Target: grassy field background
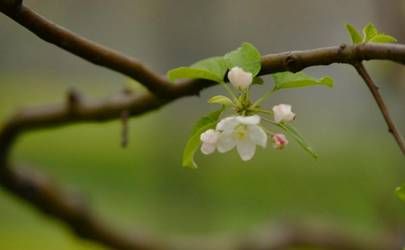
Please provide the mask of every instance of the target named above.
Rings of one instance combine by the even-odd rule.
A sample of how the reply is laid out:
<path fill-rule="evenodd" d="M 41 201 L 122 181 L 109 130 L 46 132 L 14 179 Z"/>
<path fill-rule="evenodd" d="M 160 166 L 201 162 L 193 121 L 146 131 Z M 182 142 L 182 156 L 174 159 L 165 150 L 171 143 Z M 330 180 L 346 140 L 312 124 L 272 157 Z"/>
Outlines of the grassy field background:
<path fill-rule="evenodd" d="M 13 149 L 12 160 L 29 166 L 47 174 L 67 190 L 82 193 L 97 214 L 118 228 L 156 234 L 162 238 L 193 237 L 222 237 L 246 233 L 264 226 L 287 222 L 327 224 L 367 239 L 373 238 L 382 230 L 405 230 L 405 204 L 394 195 L 394 189 L 405 182 L 405 162 L 367 88 L 351 66 L 336 64 L 323 67 L 310 67 L 304 71 L 318 78 L 328 74 L 336 80 L 333 88 L 316 87 L 281 91 L 270 98 L 266 106 L 289 102 L 297 116 L 295 125 L 321 156 L 315 161 L 292 141 L 285 150 L 278 152 L 269 147 L 265 150 L 259 149 L 253 161 L 242 163 L 235 152 L 205 156 L 197 153 L 198 170 L 181 168 L 182 151 L 193 124 L 198 118 L 215 108 L 205 103 L 210 96 L 226 93 L 220 86 L 203 90 L 200 97 L 188 97 L 169 104 L 162 109 L 131 119 L 129 145 L 126 149 L 120 148 L 120 122 L 84 123 L 32 132 L 23 135 Z M 50 20 L 85 37 L 132 56 L 154 70 L 163 74 L 172 68 L 191 64 L 200 59 L 224 54 L 247 42 L 254 44 L 262 54 L 352 44 L 344 25 L 350 23 L 359 29 L 371 21 L 380 31 L 396 37 L 400 43 L 405 43 L 405 0 L 380 1 L 292 0 L 250 1 L 238 0 L 204 1 L 176 0 L 65 1 L 61 0 L 25 0 L 24 4 Z M 102 98 L 121 91 L 130 81 L 125 77 L 87 62 L 43 41 L 5 16 L 0 14 L 0 126 L 15 111 L 26 106 L 56 103 L 66 99 L 67 90 L 74 88 L 88 98 Z M 102 246 L 77 239 L 64 224 L 40 214 L 29 205 L 0 188 L 0 250 L 99 250 Z M 405 135 L 405 71 L 403 66 L 387 62 L 374 61 L 364 63 L 380 90 L 400 131 Z M 254 98 L 271 87 L 271 76 L 266 76 L 264 86 L 254 86 Z"/>
<path fill-rule="evenodd" d="M 249 231 L 266 224 L 284 221 L 321 221 L 332 224 L 359 235 L 370 237 L 385 227 L 400 228 L 405 222 L 405 204 L 400 202 L 393 193 L 395 187 L 404 181 L 404 161 L 390 135 L 383 130 L 384 124 L 359 129 L 355 126 L 344 126 L 313 122 L 304 115 L 298 116 L 297 125 L 320 154 L 320 159 L 314 160 L 292 141 L 286 151 L 278 152 L 271 149 L 258 150 L 257 155 L 250 163 L 241 162 L 235 152 L 207 157 L 198 154 L 199 170 L 181 168 L 182 149 L 193 122 L 199 115 L 209 111 L 210 107 L 201 104 L 203 99 L 189 98 L 171 104 L 163 110 L 147 114 L 130 120 L 130 145 L 124 149 L 119 146 L 120 122 L 110 122 L 99 124 L 81 124 L 30 133 L 21 137 L 13 152 L 13 159 L 18 162 L 27 163 L 51 176 L 69 190 L 75 190 L 83 192 L 97 212 L 117 227 L 151 232 L 167 237 L 228 234 Z M 0 249 L 20 249 L 29 250 L 42 249 L 101 249 L 98 245 L 78 240 L 60 223 L 40 214 L 25 203 L 7 193 L 0 191 Z M 65 84 L 42 77 L 26 79 L 9 77 L 2 80 L 8 84 L 0 84 L 0 116 L 3 121 L 16 107 L 54 102 L 63 98 L 66 88 Z M 73 85 L 98 97 L 111 90 L 107 87 L 100 93 L 92 86 L 78 84 Z"/>

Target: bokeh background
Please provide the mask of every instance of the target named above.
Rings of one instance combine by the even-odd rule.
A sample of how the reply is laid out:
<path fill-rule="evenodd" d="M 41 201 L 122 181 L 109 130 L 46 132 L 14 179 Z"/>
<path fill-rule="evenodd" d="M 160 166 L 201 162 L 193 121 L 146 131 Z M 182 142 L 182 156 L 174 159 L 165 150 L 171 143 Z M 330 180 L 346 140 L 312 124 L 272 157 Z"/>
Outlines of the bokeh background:
<path fill-rule="evenodd" d="M 161 109 L 130 120 L 130 143 L 127 149 L 120 148 L 120 123 L 81 124 L 26 134 L 16 146 L 12 156 L 15 161 L 29 164 L 46 173 L 69 189 L 83 192 L 98 213 L 116 226 L 155 233 L 164 237 L 225 235 L 253 230 L 264 225 L 286 221 L 305 222 L 320 222 L 334 225 L 354 234 L 370 238 L 382 229 L 400 230 L 405 224 L 405 204 L 400 202 L 393 193 L 395 187 L 405 182 L 405 161 L 393 139 L 388 133 L 383 119 L 366 87 L 352 68 L 346 65 L 334 65 L 327 67 L 316 67 L 304 70 L 316 76 L 330 74 L 336 80 L 334 89 L 318 87 L 282 91 L 268 101 L 269 106 L 280 103 L 291 103 L 298 116 L 296 125 L 321 156 L 315 161 L 293 142 L 281 153 L 272 149 L 258 150 L 256 158 L 247 163 L 241 162 L 235 152 L 207 157 L 197 154 L 200 169 L 193 170 L 181 168 L 182 150 L 194 121 L 212 109 L 205 101 L 212 95 L 225 92 L 219 87 L 204 90 L 201 97 L 183 98 Z M 180 0 L 89 1 L 27 0 L 26 4 L 53 21 L 89 38 L 133 56 L 163 74 L 169 69 L 211 56 L 221 55 L 247 41 L 253 43 L 263 54 L 336 45 L 350 42 L 343 26 L 350 22 L 359 28 L 372 21 L 380 30 L 396 37 L 405 44 L 405 2 L 401 0 L 308 0 L 304 1 Z M 24 106 L 58 102 L 64 99 L 67 89 L 74 88 L 92 98 L 101 98 L 120 91 L 126 86 L 135 86 L 126 77 L 88 63 L 42 41 L 1 14 L 0 19 L 0 123 L 16 110 Z M 60 223 L 43 216 L 23 202 L 0 189 L 0 249 L 103 249 L 98 245 L 78 240 Z M 377 83 L 401 132 L 405 135 L 405 69 L 389 62 L 371 62 L 366 64 Z M 266 84 L 255 88 L 258 92 L 271 87 L 271 77 L 265 77 Z"/>

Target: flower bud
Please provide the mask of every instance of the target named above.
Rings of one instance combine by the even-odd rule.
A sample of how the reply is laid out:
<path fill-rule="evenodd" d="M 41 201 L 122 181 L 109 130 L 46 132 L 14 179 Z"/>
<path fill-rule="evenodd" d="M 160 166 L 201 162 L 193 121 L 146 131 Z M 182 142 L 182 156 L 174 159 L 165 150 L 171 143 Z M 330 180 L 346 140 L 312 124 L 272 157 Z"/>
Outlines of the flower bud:
<path fill-rule="evenodd" d="M 277 133 L 272 136 L 273 143 L 273 147 L 276 149 L 283 149 L 288 143 L 288 141 L 285 135 L 281 133 Z"/>
<path fill-rule="evenodd" d="M 202 153 L 206 154 L 206 155 L 210 154 L 214 152 L 216 148 L 219 136 L 219 132 L 214 130 L 215 129 L 208 129 L 200 135 L 200 139 L 202 142 L 201 149 Z"/>
<path fill-rule="evenodd" d="M 218 132 L 213 129 L 209 129 L 207 130 L 201 134 L 200 138 L 202 142 L 206 143 L 215 144 L 217 142 L 219 134 L 219 132 Z"/>
<path fill-rule="evenodd" d="M 236 89 L 240 90 L 244 90 L 248 88 L 252 83 L 253 77 L 251 73 L 249 72 L 244 71 L 242 68 L 238 67 L 233 67 L 228 73 L 228 75 L 227 75 L 230 82 Z"/>
<path fill-rule="evenodd" d="M 293 120 L 294 120 L 296 115 L 290 110 L 292 109 L 291 105 L 285 104 L 278 104 L 280 105 L 276 105 L 272 108 L 274 115 L 274 120 L 276 123 L 285 122 L 289 122 Z"/>

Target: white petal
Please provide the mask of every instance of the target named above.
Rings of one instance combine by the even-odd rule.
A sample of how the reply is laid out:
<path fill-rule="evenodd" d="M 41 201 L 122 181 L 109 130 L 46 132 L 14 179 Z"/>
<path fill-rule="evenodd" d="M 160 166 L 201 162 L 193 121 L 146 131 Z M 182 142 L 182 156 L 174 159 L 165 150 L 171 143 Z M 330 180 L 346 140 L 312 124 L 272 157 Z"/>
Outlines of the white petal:
<path fill-rule="evenodd" d="M 252 73 L 244 71 L 242 68 L 238 67 L 233 67 L 228 73 L 228 75 L 227 75 L 230 82 L 234 87 L 240 90 L 243 90 L 248 88 L 252 83 L 253 77 Z"/>
<path fill-rule="evenodd" d="M 275 112 L 274 115 L 274 122 L 276 123 L 280 123 L 281 122 L 283 117 Z"/>
<path fill-rule="evenodd" d="M 217 124 L 216 129 L 217 130 L 222 131 L 226 133 L 229 133 L 233 131 L 233 130 L 239 123 L 235 118 L 235 116 L 231 116 L 223 119 Z"/>
<path fill-rule="evenodd" d="M 208 155 L 214 152 L 216 148 L 216 145 L 215 144 L 207 143 L 202 143 L 201 148 L 201 152 L 206 155 Z"/>
<path fill-rule="evenodd" d="M 236 142 L 232 134 L 221 134 L 217 143 L 217 147 L 219 152 L 223 153 L 228 151 L 232 149 L 236 144 Z"/>
<path fill-rule="evenodd" d="M 239 140 L 241 141 L 237 141 L 237 150 L 240 156 L 243 161 L 246 161 L 251 160 L 255 153 L 256 147 L 255 143 L 254 143 L 249 140 Z"/>
<path fill-rule="evenodd" d="M 252 115 L 254 116 L 237 116 L 236 118 L 240 123 L 248 125 L 255 125 L 260 123 L 260 116 L 256 115 Z"/>
<path fill-rule="evenodd" d="M 292 112 L 290 113 L 287 115 L 286 114 L 285 121 L 293 121 L 295 118 L 296 114 Z"/>
<path fill-rule="evenodd" d="M 291 113 L 292 106 L 288 104 L 279 104 L 279 105 L 281 109 L 284 113 Z"/>
<path fill-rule="evenodd" d="M 249 125 L 248 128 L 248 132 L 250 140 L 256 144 L 262 146 L 263 148 L 266 147 L 267 141 L 267 135 L 265 132 L 262 127 L 255 125 Z"/>
<path fill-rule="evenodd" d="M 213 129 L 209 129 L 200 135 L 200 139 L 201 141 L 206 143 L 215 144 L 217 141 L 219 136 L 219 132 L 218 132 Z"/>
<path fill-rule="evenodd" d="M 295 114 L 290 110 L 292 109 L 291 105 L 287 104 L 278 104 L 280 105 L 275 105 L 272 109 L 274 113 L 274 121 L 277 123 L 284 121 L 284 122 L 288 122 L 294 120 L 295 116 Z"/>

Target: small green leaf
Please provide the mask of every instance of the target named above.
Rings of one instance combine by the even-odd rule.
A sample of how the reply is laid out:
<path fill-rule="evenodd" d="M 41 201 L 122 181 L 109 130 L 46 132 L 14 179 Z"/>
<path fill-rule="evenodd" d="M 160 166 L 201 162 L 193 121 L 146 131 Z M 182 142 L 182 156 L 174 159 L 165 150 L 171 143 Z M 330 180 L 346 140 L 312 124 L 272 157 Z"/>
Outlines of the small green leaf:
<path fill-rule="evenodd" d="M 395 191 L 396 194 L 399 199 L 405 202 L 405 183 L 404 185 L 397 187 Z"/>
<path fill-rule="evenodd" d="M 179 67 L 171 70 L 167 72 L 168 78 L 172 81 L 182 78 L 198 79 L 206 79 L 218 82 L 222 82 L 225 74 L 227 70 L 227 62 L 224 58 L 220 57 L 212 57 L 199 61 L 188 67 Z"/>
<path fill-rule="evenodd" d="M 293 73 L 286 71 L 287 72 L 283 72 L 272 74 L 272 75 L 274 82 L 275 85 L 273 91 L 288 88 L 297 88 L 318 85 L 323 85 L 329 87 L 333 87 L 333 80 L 331 77 L 327 76 L 317 79 L 302 72 L 294 73 Z"/>
<path fill-rule="evenodd" d="M 350 24 L 348 24 L 347 23 L 346 28 L 352 40 L 353 44 L 360 44 L 362 42 L 362 38 L 360 34 L 356 29 L 355 27 Z"/>
<path fill-rule="evenodd" d="M 297 130 L 297 129 L 292 126 L 291 124 L 284 123 L 280 123 L 277 125 L 281 128 L 295 139 L 301 147 L 313 157 L 316 159 L 318 156 L 316 152 L 306 143 L 304 138 L 302 136 Z"/>
<path fill-rule="evenodd" d="M 378 31 L 374 24 L 370 23 L 363 28 L 363 38 L 352 25 L 348 24 L 347 23 L 346 28 L 352 39 L 353 43 L 354 44 L 365 43 L 369 42 L 380 43 L 392 43 L 397 42 L 397 39 L 389 35 L 387 35 L 383 33 L 378 32 Z"/>
<path fill-rule="evenodd" d="M 379 34 L 378 34 L 369 40 L 369 42 L 380 43 L 393 43 L 397 42 L 397 39 L 389 35 L 386 35 L 381 33 Z"/>
<path fill-rule="evenodd" d="M 219 95 L 211 97 L 208 101 L 208 103 L 213 104 L 220 104 L 226 106 L 232 106 L 233 104 L 233 102 L 227 97 L 222 95 Z"/>
<path fill-rule="evenodd" d="M 259 72 L 261 68 L 261 55 L 260 53 L 252 44 L 248 43 L 243 43 L 239 48 L 226 54 L 224 57 L 228 62 L 228 65 L 229 69 L 236 66 L 240 67 L 246 71 L 252 73 L 253 76 L 256 76 Z"/>
<path fill-rule="evenodd" d="M 363 29 L 363 42 L 367 42 L 371 40 L 372 38 L 378 34 L 378 32 L 375 26 L 371 23 L 368 23 Z"/>
<path fill-rule="evenodd" d="M 195 124 L 191 134 L 186 144 L 183 154 L 182 165 L 185 167 L 197 168 L 197 165 L 194 160 L 194 155 L 201 143 L 200 139 L 200 135 L 205 131 L 211 128 L 214 128 L 219 119 L 220 115 L 221 115 L 225 108 L 225 107 L 220 108 L 222 109 L 212 112 L 206 116 L 203 117 Z"/>

